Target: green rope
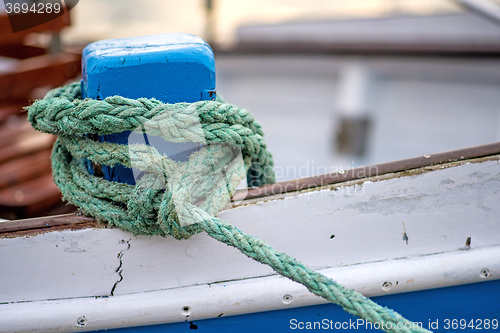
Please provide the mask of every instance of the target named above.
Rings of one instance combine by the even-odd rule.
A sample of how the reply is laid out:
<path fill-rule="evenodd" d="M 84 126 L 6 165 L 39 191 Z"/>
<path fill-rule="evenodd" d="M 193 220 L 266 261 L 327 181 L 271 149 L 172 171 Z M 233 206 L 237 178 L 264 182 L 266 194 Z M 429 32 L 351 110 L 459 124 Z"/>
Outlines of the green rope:
<path fill-rule="evenodd" d="M 58 135 L 52 154 L 52 164 L 54 180 L 61 190 L 64 199 L 79 207 L 84 213 L 113 226 L 138 234 L 172 236 L 178 239 L 184 239 L 203 231 L 215 239 L 238 249 L 247 256 L 270 267 L 279 274 L 304 285 L 311 292 L 341 306 L 347 312 L 378 325 L 386 332 L 430 332 L 418 327 L 394 311 L 379 305 L 353 290 L 345 288 L 327 277 L 310 269 L 289 255 L 278 252 L 259 239 L 244 233 L 215 216 L 229 202 L 233 192 L 246 173 L 249 186 L 257 186 L 274 182 L 273 161 L 264 141 L 262 129 L 248 111 L 220 101 L 202 101 L 194 103 L 165 104 L 153 99 L 129 99 L 118 96 L 109 97 L 103 100 L 81 99 L 80 84 L 75 83 L 50 91 L 45 98 L 26 108 L 33 127 L 40 131 Z M 176 162 L 161 154 L 152 147 L 140 144 L 122 145 L 91 140 L 88 135 L 104 135 L 140 129 L 171 142 L 196 142 L 204 144 L 200 150 L 192 154 L 187 162 Z M 95 163 L 112 166 L 117 164 L 143 171 L 145 175 L 138 180 L 136 186 L 110 181 L 90 175 L 85 166 L 85 158 Z"/>

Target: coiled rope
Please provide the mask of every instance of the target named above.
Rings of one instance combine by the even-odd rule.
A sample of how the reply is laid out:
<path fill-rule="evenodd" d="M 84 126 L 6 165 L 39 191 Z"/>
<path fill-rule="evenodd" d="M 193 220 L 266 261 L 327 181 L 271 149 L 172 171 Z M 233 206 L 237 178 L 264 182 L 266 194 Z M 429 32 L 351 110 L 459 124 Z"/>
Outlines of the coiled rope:
<path fill-rule="evenodd" d="M 118 96 L 109 97 L 103 100 L 81 99 L 80 84 L 74 83 L 51 91 L 44 98 L 27 107 L 28 117 L 34 129 L 59 136 L 53 148 L 52 157 L 53 176 L 65 199 L 80 208 L 82 212 L 108 224 L 138 234 L 172 236 L 178 239 L 184 239 L 203 231 L 215 239 L 238 249 L 247 256 L 270 267 L 279 274 L 303 285 L 311 292 L 341 306 L 347 312 L 378 325 L 386 332 L 430 332 L 415 325 L 394 311 L 379 305 L 353 290 L 345 288 L 327 277 L 310 269 L 289 255 L 278 252 L 259 239 L 245 233 L 215 216 L 228 203 L 232 194 L 246 173 L 248 185 L 255 186 L 274 182 L 273 161 L 264 141 L 262 129 L 248 111 L 220 101 L 202 101 L 194 103 L 165 104 L 153 99 L 130 99 Z M 124 145 L 93 141 L 88 135 L 102 135 L 141 130 L 172 142 L 196 142 L 204 144 L 203 148 L 191 155 L 188 161 L 176 162 L 161 154 L 153 147 L 140 144 Z M 106 180 L 89 174 L 85 164 L 85 158 L 97 164 L 113 166 L 119 164 L 140 170 L 144 173 L 135 186 Z"/>

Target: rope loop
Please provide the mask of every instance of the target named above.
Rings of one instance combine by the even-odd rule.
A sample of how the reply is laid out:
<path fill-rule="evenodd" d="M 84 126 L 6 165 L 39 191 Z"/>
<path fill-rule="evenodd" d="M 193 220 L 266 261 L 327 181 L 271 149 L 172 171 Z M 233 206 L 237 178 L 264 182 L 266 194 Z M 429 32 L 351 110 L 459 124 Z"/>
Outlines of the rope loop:
<path fill-rule="evenodd" d="M 187 238 L 194 233 L 202 231 L 194 224 L 205 214 L 199 212 L 193 216 L 187 215 L 186 205 L 190 204 L 213 216 L 217 214 L 226 204 L 242 178 L 247 174 L 247 182 L 251 187 L 274 182 L 273 161 L 264 141 L 261 127 L 248 111 L 220 101 L 202 101 L 194 103 L 166 104 L 154 99 L 140 98 L 136 100 L 117 96 L 108 97 L 103 100 L 81 99 L 80 84 L 74 83 L 50 91 L 45 98 L 28 107 L 28 118 L 35 129 L 60 136 L 53 149 L 53 166 L 54 179 L 66 199 L 97 219 L 137 234 L 171 235 L 177 238 Z M 91 140 L 90 136 L 120 133 L 125 131 L 142 132 L 174 143 L 187 142 L 199 143 L 203 148 L 193 153 L 187 162 L 176 162 L 161 154 L 153 147 L 143 144 L 122 145 Z M 83 162 L 86 158 L 94 163 L 112 166 L 120 164 L 139 172 L 136 187 L 107 181 L 89 174 Z"/>
<path fill-rule="evenodd" d="M 271 267 L 275 272 L 307 287 L 309 291 L 341 306 L 345 311 L 378 325 L 383 331 L 412 333 L 429 332 L 391 310 L 377 304 L 360 294 L 309 268 L 287 254 L 278 252 L 259 239 L 244 233 L 215 216 L 229 202 L 234 191 L 246 174 L 248 186 L 256 186 L 274 182 L 273 161 L 264 141 L 261 127 L 249 112 L 221 101 L 205 101 L 190 103 L 164 104 L 157 100 L 140 98 L 135 100 L 117 96 L 108 97 L 103 100 L 81 99 L 80 83 L 73 83 L 49 92 L 46 97 L 27 107 L 28 118 L 35 129 L 60 136 L 54 144 L 52 155 L 53 176 L 65 199 L 80 208 L 84 213 L 108 224 L 138 234 L 169 236 L 184 239 L 203 231 L 213 238 L 238 249 L 248 257 Z M 94 141 L 89 137 L 125 132 L 153 135 L 172 143 L 196 142 L 201 148 L 191 154 L 187 161 L 178 162 L 160 153 L 155 147 L 140 143 L 126 145 Z M 89 174 L 85 164 L 87 159 L 97 164 L 112 166 L 120 164 L 134 170 L 136 186 L 106 180 Z"/>

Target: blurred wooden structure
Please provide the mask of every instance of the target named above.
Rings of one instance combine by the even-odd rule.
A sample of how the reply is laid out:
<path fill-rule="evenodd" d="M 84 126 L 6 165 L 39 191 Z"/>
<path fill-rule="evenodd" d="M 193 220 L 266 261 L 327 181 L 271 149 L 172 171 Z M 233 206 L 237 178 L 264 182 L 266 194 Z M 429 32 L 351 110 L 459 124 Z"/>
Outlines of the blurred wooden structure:
<path fill-rule="evenodd" d="M 61 49 L 59 33 L 62 29 L 70 25 L 70 18 L 68 13 L 54 20 L 24 31 L 12 33 L 6 13 L 0 13 L 0 218 L 15 219 L 69 211 L 74 209 L 63 205 L 60 193 L 52 180 L 50 165 L 50 151 L 55 138 L 49 135 L 37 132 L 31 127 L 22 108 L 35 99 L 40 98 L 50 89 L 77 77 L 81 69 L 81 55 L 65 52 Z M 40 34 L 49 35 L 50 42 L 41 45 L 35 41 Z"/>

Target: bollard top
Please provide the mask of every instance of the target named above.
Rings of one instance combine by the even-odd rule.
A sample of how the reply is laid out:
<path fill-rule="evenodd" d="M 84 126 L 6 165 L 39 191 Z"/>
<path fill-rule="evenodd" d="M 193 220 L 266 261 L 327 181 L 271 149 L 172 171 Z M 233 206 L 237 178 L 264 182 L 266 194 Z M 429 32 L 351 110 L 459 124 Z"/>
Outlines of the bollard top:
<path fill-rule="evenodd" d="M 209 45 L 199 37 L 193 35 L 180 33 L 170 33 L 155 35 L 105 40 L 100 41 L 89 44 L 82 52 L 82 89 L 83 97 L 102 99 L 108 96 L 118 95 L 130 98 L 155 98 L 167 103 L 184 102 L 192 102 L 211 99 L 215 99 L 215 64 L 213 52 Z"/>

